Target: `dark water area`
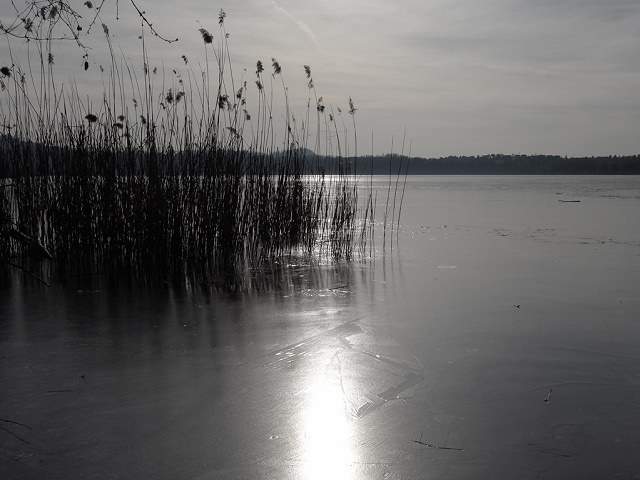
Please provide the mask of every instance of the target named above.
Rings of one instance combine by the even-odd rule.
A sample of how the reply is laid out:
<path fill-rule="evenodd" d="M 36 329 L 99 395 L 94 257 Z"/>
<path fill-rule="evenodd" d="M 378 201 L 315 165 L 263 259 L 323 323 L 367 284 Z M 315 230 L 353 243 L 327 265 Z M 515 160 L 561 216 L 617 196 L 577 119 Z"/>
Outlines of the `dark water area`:
<path fill-rule="evenodd" d="M 640 478 L 640 299 L 640 177 L 489 177 L 415 177 L 408 178 L 401 222 L 393 252 L 381 253 L 382 239 L 377 238 L 375 260 L 310 266 L 292 258 L 277 278 L 267 278 L 249 294 L 205 294 L 168 288 L 152 290 L 85 282 L 47 288 L 24 281 L 0 292 L 0 479 L 116 478 L 195 479 L 301 478 L 310 479 Z M 375 177 L 379 220 L 387 189 L 386 178 Z"/>

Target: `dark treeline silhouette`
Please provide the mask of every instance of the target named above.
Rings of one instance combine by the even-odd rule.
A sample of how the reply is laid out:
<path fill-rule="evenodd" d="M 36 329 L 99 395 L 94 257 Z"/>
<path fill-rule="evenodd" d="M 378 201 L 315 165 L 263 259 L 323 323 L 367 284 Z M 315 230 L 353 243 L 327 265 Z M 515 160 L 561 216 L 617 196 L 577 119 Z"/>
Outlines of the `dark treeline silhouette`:
<path fill-rule="evenodd" d="M 307 173 L 320 173 L 331 174 L 349 172 L 356 172 L 360 174 L 389 175 L 404 174 L 408 164 L 408 173 L 416 175 L 431 174 L 461 175 L 506 174 L 533 175 L 557 174 L 578 175 L 640 175 L 640 155 L 573 157 L 550 155 L 519 155 L 493 154 L 478 156 L 451 156 L 436 158 L 412 157 L 394 154 L 388 154 L 380 156 L 339 157 L 315 155 L 310 149 L 300 149 L 295 156 L 305 159 Z M 24 147 L 38 153 L 34 158 L 46 158 L 54 152 L 57 156 L 61 153 L 60 148 L 32 143 Z M 15 174 L 14 169 L 16 165 L 13 159 L 5 155 L 0 155 L 0 178 L 12 178 Z M 279 153 L 273 153 L 269 156 L 275 161 L 264 166 L 266 173 L 275 174 L 280 173 L 281 162 L 292 153 L 285 151 Z M 162 154 L 157 154 L 169 171 L 171 165 L 177 166 L 188 160 L 189 155 L 184 152 L 175 152 L 169 157 Z M 19 141 L 0 133 L 0 151 Z M 130 158 L 122 159 L 122 169 L 127 170 L 131 168 Z"/>
<path fill-rule="evenodd" d="M 499 174 L 540 175 L 550 174 L 587 175 L 640 175 L 640 155 L 624 156 L 569 157 L 549 155 L 517 155 L 495 154 L 479 156 L 451 156 L 436 158 L 411 157 L 389 154 L 382 156 L 350 158 L 349 162 L 355 165 L 357 171 L 362 174 L 387 175 L 396 175 L 401 164 L 409 164 L 408 174 L 441 174 L 454 175 Z M 329 170 L 335 160 L 325 157 L 317 157 L 315 161 L 317 168 Z"/>

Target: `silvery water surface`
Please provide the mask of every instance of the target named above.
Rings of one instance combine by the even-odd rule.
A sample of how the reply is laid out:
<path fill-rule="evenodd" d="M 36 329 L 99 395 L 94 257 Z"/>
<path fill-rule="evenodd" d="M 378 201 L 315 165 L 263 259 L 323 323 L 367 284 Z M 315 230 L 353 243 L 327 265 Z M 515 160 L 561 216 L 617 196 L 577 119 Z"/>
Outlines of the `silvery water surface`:
<path fill-rule="evenodd" d="M 375 262 L 311 269 L 292 261 L 285 284 L 248 295 L 204 295 L 121 287 L 16 285 L 0 295 L 0 477 L 7 479 L 132 478 L 175 479 L 311 479 L 640 478 L 640 217 L 640 177 L 481 177 L 415 177 L 408 179 L 400 231 L 392 254 L 377 255 Z M 387 187 L 385 177 L 375 178 L 380 215 Z"/>

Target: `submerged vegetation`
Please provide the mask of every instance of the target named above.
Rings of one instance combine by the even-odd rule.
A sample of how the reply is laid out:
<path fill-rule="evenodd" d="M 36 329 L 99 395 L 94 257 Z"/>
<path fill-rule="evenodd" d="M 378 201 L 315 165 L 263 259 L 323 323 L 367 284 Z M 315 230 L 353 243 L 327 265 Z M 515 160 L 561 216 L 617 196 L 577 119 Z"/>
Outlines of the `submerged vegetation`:
<path fill-rule="evenodd" d="M 350 148 L 357 155 L 356 107 L 350 97 L 344 114 L 351 116 L 352 133 L 348 135 L 345 121 L 338 127 L 337 115 L 317 94 L 309 65 L 303 66 L 308 82 L 308 103 L 301 122 L 293 113 L 280 63 L 272 58 L 270 73 L 259 60 L 255 71 L 240 79 L 233 73 L 224 12 L 220 12 L 218 33 L 200 28 L 205 64 L 195 71 L 187 55 L 180 56 L 180 66 L 169 71 L 150 64 L 145 35 L 151 26 L 141 23 L 142 65 L 137 69 L 115 54 L 108 26 L 102 25 L 111 66 L 99 66 L 104 89 L 98 101 L 91 99 L 76 85 L 57 83 L 52 42 L 45 37 L 55 3 L 43 8 L 41 23 L 28 25 L 33 34 L 43 33 L 25 46 L 30 54 L 26 65 L 20 65 L 9 45 L 11 59 L 0 71 L 0 264 L 20 270 L 45 282 L 77 275 L 127 276 L 152 282 L 170 280 L 209 283 L 221 275 L 229 285 L 235 285 L 245 272 L 291 254 L 314 259 L 351 260 L 356 254 L 371 255 L 375 210 L 372 188 L 360 202 L 355 162 L 347 160 Z M 330 165 L 315 166 L 309 148 L 334 158 Z M 84 71 L 89 68 L 88 56 L 83 55 Z M 273 97 L 282 101 L 279 114 Z"/>

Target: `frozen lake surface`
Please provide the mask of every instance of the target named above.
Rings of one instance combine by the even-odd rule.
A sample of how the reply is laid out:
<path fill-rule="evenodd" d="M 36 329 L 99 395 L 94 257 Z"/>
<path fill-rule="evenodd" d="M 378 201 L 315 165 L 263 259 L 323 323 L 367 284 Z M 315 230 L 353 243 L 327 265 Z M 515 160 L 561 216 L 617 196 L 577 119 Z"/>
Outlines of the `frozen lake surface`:
<path fill-rule="evenodd" d="M 246 295 L 207 297 L 178 292 L 96 287 L 92 284 L 43 288 L 33 284 L 0 292 L 0 479 L 329 479 L 640 478 L 640 231 L 640 177 L 409 177 L 400 231 L 393 253 L 366 263 L 312 269 L 292 264 L 278 287 L 266 278 L 262 290 Z M 387 194 L 384 177 L 375 183 L 380 197 Z"/>

